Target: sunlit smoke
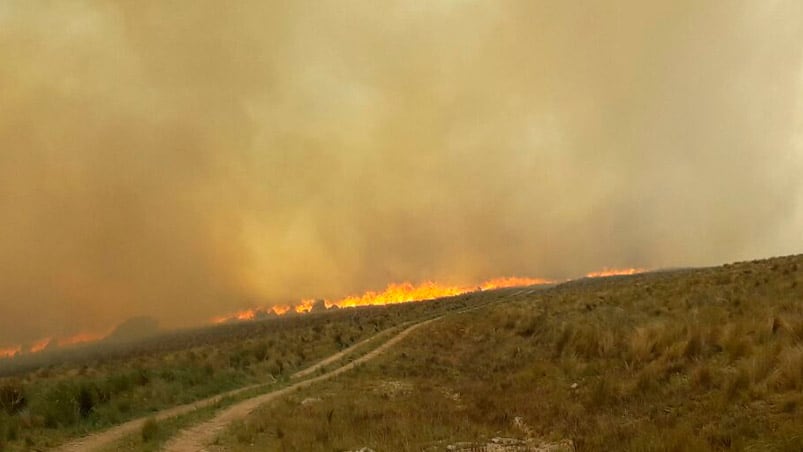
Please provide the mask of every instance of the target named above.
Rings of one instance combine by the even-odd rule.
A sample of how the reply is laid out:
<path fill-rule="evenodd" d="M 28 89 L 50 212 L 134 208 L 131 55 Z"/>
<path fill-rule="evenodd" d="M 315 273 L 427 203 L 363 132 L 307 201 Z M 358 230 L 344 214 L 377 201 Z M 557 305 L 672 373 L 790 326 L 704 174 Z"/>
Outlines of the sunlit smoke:
<path fill-rule="evenodd" d="M 79 332 L 100 332 L 129 318 L 151 316 L 166 329 L 202 325 L 215 315 L 261 307 L 243 318 L 315 309 L 317 304 L 288 302 L 312 295 L 336 304 L 343 294 L 360 294 L 393 281 L 481 282 L 497 275 L 542 275 L 559 281 L 605 265 L 653 268 L 706 265 L 799 251 L 803 221 L 803 151 L 800 147 L 803 51 L 803 1 L 738 2 L 644 2 L 432 1 L 242 0 L 229 8 L 201 0 L 194 2 L 0 2 L 0 354 L 26 351 L 86 339 Z"/>

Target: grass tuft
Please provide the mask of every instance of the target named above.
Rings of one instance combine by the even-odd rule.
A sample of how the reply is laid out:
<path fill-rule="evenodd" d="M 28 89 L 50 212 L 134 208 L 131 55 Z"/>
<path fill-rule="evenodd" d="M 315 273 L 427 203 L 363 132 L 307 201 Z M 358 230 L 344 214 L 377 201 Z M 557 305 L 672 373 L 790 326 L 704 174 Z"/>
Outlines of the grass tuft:
<path fill-rule="evenodd" d="M 143 442 L 148 443 L 154 441 L 158 438 L 160 432 L 160 428 L 159 424 L 155 418 L 148 418 L 143 424 L 141 431 L 141 437 Z"/>

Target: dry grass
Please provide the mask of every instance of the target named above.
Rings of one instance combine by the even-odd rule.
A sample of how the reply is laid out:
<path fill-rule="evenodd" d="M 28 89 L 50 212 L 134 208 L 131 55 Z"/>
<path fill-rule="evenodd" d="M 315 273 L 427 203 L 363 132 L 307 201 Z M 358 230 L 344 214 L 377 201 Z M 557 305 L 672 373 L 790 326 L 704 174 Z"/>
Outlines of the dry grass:
<path fill-rule="evenodd" d="M 157 435 L 159 434 L 160 428 L 158 423 L 155 418 L 149 418 L 144 422 L 142 427 L 141 432 L 142 441 L 146 443 L 150 442 L 156 439 Z"/>
<path fill-rule="evenodd" d="M 62 362 L 0 379 L 0 450 L 23 450 L 49 448 L 71 437 L 104 428 L 166 408 L 200 399 L 251 384 L 285 379 L 291 374 L 383 330 L 405 322 L 465 307 L 465 299 L 459 297 L 447 300 L 394 306 L 353 309 L 230 325 L 165 336 L 166 343 L 155 343 L 151 340 L 138 346 L 134 343 L 122 357 L 119 350 L 110 350 L 107 356 L 92 354 L 96 358 Z M 147 423 L 141 435 L 145 443 L 157 436 L 162 436 L 156 423 Z"/>
<path fill-rule="evenodd" d="M 794 256 L 711 268 L 572 282 L 546 290 L 516 295 L 499 304 L 471 313 L 448 317 L 414 334 L 386 356 L 358 371 L 306 390 L 259 411 L 221 438 L 222 447 L 235 450 L 288 450 L 323 451 L 356 449 L 365 445 L 378 450 L 440 450 L 458 441 L 486 441 L 494 436 L 533 437 L 541 441 L 572 439 L 579 451 L 803 450 L 801 407 L 803 400 L 803 293 L 803 256 Z M 410 390 L 390 394 L 370 390 L 389 380 Z M 319 402 L 302 404 L 306 398 L 319 398 Z"/>

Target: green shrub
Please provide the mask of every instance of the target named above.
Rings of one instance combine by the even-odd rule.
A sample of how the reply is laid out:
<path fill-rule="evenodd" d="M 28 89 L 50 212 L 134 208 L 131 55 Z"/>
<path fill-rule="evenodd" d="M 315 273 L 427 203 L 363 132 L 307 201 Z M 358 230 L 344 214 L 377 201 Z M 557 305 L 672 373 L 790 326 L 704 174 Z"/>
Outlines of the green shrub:
<path fill-rule="evenodd" d="M 51 428 L 56 428 L 60 426 L 70 426 L 77 422 L 79 418 L 78 409 L 75 399 L 75 385 L 65 381 L 60 381 L 46 391 L 41 397 L 37 399 L 32 411 L 42 416 L 46 427 Z"/>
<path fill-rule="evenodd" d="M 45 427 L 54 428 L 61 426 L 70 426 L 90 416 L 95 409 L 97 389 L 94 384 L 87 382 L 80 382 L 60 381 L 46 391 L 41 397 L 37 398 L 36 403 L 31 409 L 34 414 L 42 416 Z"/>
<path fill-rule="evenodd" d="M 92 412 L 96 403 L 96 395 L 97 391 L 95 385 L 88 383 L 83 383 L 79 385 L 75 398 L 80 418 L 87 418 Z"/>
<path fill-rule="evenodd" d="M 130 371 L 126 373 L 119 373 L 113 374 L 107 377 L 106 382 L 110 389 L 113 394 L 117 394 L 125 392 L 131 389 L 134 385 L 134 380 L 133 375 Z"/>

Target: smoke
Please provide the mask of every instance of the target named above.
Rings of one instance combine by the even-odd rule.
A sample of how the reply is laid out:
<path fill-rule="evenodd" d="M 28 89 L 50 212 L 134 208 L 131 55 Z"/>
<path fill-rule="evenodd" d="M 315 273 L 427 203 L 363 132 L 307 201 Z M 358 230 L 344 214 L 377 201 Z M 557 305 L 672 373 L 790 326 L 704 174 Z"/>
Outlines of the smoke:
<path fill-rule="evenodd" d="M 566 3 L 523 1 L 300 1 L 240 2 L 224 7 L 218 2 L 3 2 L 0 7 L 0 252 L 0 345 L 110 328 L 126 318 L 148 315 L 167 327 L 195 324 L 218 314 L 248 306 L 345 295 L 403 280 L 469 283 L 500 275 L 570 277 L 606 266 L 698 265 L 797 252 L 803 219 L 803 104 L 803 7 L 796 1 L 729 3 L 670 2 L 661 6 L 639 1 Z"/>

